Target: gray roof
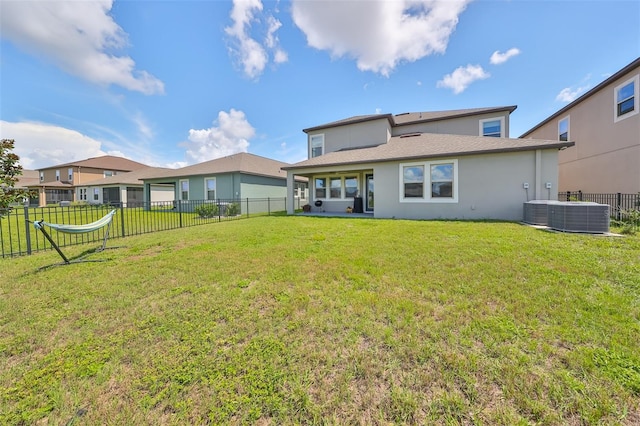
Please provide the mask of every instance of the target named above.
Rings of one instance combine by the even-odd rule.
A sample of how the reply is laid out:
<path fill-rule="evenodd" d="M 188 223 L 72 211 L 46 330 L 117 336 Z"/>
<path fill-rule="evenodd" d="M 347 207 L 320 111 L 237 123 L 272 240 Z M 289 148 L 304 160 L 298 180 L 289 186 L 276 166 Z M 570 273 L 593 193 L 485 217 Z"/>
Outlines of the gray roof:
<path fill-rule="evenodd" d="M 582 102 L 602 89 L 636 68 L 640 67 L 640 57 L 639 57 L 623 68 L 599 84 L 559 110 L 542 121 L 529 130 L 522 134 L 520 137 L 523 138 L 555 118 L 565 113 L 576 105 Z"/>
<path fill-rule="evenodd" d="M 89 168 L 94 168 L 107 170 L 124 171 L 131 171 L 147 167 L 147 165 L 140 163 L 121 157 L 106 155 L 105 156 L 95 157 L 52 166 L 39 169 L 40 170 L 54 169 L 68 167 L 77 166 Z"/>
<path fill-rule="evenodd" d="M 518 106 L 510 106 L 490 107 L 466 109 L 424 112 L 417 112 L 397 114 L 398 115 L 386 114 L 360 115 L 304 129 L 303 132 L 307 133 L 318 130 L 376 120 L 387 119 L 392 127 L 410 124 L 441 120 L 458 118 L 467 116 L 507 111 L 511 114 Z"/>
<path fill-rule="evenodd" d="M 388 143 L 370 147 L 332 152 L 285 167 L 285 171 L 306 168 L 381 162 L 460 156 L 537 150 L 538 149 L 558 149 L 573 146 L 575 142 L 562 142 L 555 140 L 521 139 L 458 135 L 423 133 L 418 133 L 410 135 L 391 137 Z"/>
<path fill-rule="evenodd" d="M 248 153 L 238 153 L 232 155 L 204 162 L 178 169 L 173 169 L 166 171 L 156 171 L 144 177 L 144 179 L 155 179 L 171 177 L 182 177 L 202 175 L 211 175 L 238 172 L 249 174 L 280 178 L 286 178 L 286 172 L 280 169 L 290 164 Z"/>

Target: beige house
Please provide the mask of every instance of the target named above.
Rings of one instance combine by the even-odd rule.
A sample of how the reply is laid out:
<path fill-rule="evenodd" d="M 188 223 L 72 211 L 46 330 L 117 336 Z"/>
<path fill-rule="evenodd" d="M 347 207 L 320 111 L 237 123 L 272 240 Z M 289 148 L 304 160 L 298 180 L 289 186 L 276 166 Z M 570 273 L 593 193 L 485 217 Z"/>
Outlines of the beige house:
<path fill-rule="evenodd" d="M 582 191 L 586 193 L 621 193 L 632 194 L 640 192 L 640 76 L 640 57 L 577 99 L 555 113 L 522 135 L 521 138 L 553 139 L 560 141 L 574 141 L 576 145 L 559 152 L 559 191 Z"/>
<path fill-rule="evenodd" d="M 292 198 L 295 176 L 309 178 L 311 212 L 345 212 L 349 210 L 382 218 L 435 219 L 489 219 L 522 220 L 524 202 L 536 199 L 557 200 L 558 150 L 571 146 L 574 142 L 551 140 L 525 140 L 508 138 L 509 115 L 516 106 L 449 111 L 359 116 L 303 130 L 308 136 L 309 159 L 284 168 L 288 173 L 288 200 Z M 295 212 L 290 202 L 286 208 L 289 214 Z"/>
<path fill-rule="evenodd" d="M 140 163 L 120 157 L 106 155 L 44 168 L 38 170 L 39 177 L 37 184 L 30 185 L 29 189 L 37 189 L 39 193 L 39 206 L 63 201 L 90 201 L 93 195 L 87 192 L 87 184 L 107 177 L 149 167 Z"/>

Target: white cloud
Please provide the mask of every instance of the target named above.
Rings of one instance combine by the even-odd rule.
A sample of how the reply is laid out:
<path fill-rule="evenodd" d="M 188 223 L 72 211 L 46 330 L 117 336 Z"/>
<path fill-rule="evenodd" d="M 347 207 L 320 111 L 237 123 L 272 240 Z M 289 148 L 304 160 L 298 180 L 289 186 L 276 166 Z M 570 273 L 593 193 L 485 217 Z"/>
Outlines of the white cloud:
<path fill-rule="evenodd" d="M 437 88 L 451 88 L 455 94 L 462 93 L 469 85 L 475 81 L 485 79 L 490 77 L 490 74 L 485 71 L 480 65 L 468 65 L 465 67 L 458 67 L 453 73 L 445 75 L 442 80 L 437 82 Z"/>
<path fill-rule="evenodd" d="M 1 36 L 34 55 L 48 59 L 66 72 L 100 85 L 118 85 L 129 90 L 150 94 L 164 93 L 164 85 L 162 81 L 145 71 L 136 70 L 134 60 L 127 56 L 116 56 L 113 52 L 126 46 L 128 36 L 109 14 L 112 6 L 112 0 L 93 1 L 3 1 L 0 16 Z"/>
<path fill-rule="evenodd" d="M 117 151 L 103 152 L 101 142 L 84 135 L 74 130 L 47 124 L 30 122 L 14 122 L 0 121 L 0 134 L 1 138 L 15 139 L 15 147 L 14 151 L 20 158 L 21 165 L 27 169 L 36 169 L 88 158 L 106 155 L 123 155 Z"/>
<path fill-rule="evenodd" d="M 192 164 L 219 158 L 241 152 L 247 152 L 249 144 L 248 140 L 252 138 L 255 134 L 255 130 L 247 120 L 245 116 L 244 112 L 231 109 L 229 113 L 222 111 L 219 112 L 217 121 L 212 128 L 198 130 L 190 129 L 189 134 L 188 141 L 180 144 L 187 148 L 186 155 L 188 162 Z"/>
<path fill-rule="evenodd" d="M 569 87 L 565 88 L 560 91 L 556 97 L 556 101 L 569 103 L 573 101 L 578 98 L 578 97 L 589 89 L 589 86 L 581 86 L 574 89 Z"/>
<path fill-rule="evenodd" d="M 231 12 L 232 26 L 225 28 L 225 32 L 232 37 L 233 46 L 230 50 L 240 63 L 246 76 L 253 79 L 261 75 L 269 61 L 268 49 L 272 51 L 274 57 L 273 61 L 277 64 L 287 62 L 289 56 L 280 46 L 276 33 L 281 26 L 281 22 L 269 14 L 264 20 L 266 27 L 264 41 L 264 46 L 251 36 L 252 24 L 262 24 L 261 17 L 263 9 L 262 0 L 234 0 L 234 4 Z"/>
<path fill-rule="evenodd" d="M 522 52 L 517 48 L 512 48 L 507 51 L 503 53 L 499 52 L 500 51 L 495 51 L 490 58 L 490 63 L 496 65 L 504 63 L 512 57 L 519 55 Z"/>
<path fill-rule="evenodd" d="M 305 33 L 309 45 L 317 49 L 329 51 L 332 57 L 348 56 L 356 59 L 359 70 L 376 72 L 386 76 L 402 61 L 412 62 L 432 54 L 445 52 L 449 39 L 457 24 L 459 15 L 464 11 L 470 0 L 452 1 L 422 0 L 416 1 L 405 0 L 389 1 L 310 1 L 294 0 L 292 4 L 292 13 L 295 24 Z"/>

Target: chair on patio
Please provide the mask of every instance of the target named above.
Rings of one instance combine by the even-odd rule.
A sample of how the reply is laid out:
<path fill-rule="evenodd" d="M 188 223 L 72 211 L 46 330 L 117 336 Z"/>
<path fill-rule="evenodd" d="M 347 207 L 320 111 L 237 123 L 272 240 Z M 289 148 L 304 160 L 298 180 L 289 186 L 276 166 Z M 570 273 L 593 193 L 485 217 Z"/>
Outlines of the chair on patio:
<path fill-rule="evenodd" d="M 82 225 L 60 224 L 56 224 L 45 222 L 44 219 L 33 222 L 35 228 L 43 233 L 45 237 L 62 258 L 65 264 L 84 262 L 89 262 L 93 260 L 69 260 L 61 250 L 60 248 L 45 229 L 44 227 L 46 226 L 59 232 L 70 234 L 82 234 L 96 231 L 106 226 L 107 228 L 105 232 L 102 246 L 95 250 L 95 252 L 100 252 L 106 249 L 106 245 L 113 217 L 117 210 L 115 209 L 97 221 L 87 224 Z"/>

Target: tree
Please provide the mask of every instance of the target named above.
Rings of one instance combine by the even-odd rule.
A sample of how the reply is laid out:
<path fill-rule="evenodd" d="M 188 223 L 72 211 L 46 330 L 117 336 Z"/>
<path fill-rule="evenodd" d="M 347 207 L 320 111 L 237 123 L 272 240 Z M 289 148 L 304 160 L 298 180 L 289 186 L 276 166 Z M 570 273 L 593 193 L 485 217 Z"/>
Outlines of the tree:
<path fill-rule="evenodd" d="M 0 143 L 0 219 L 11 211 L 11 205 L 18 202 L 22 202 L 23 199 L 34 195 L 32 191 L 15 188 L 15 184 L 22 173 L 23 168 L 19 163 L 19 156 L 13 153 L 15 142 L 13 139 L 2 139 Z"/>

